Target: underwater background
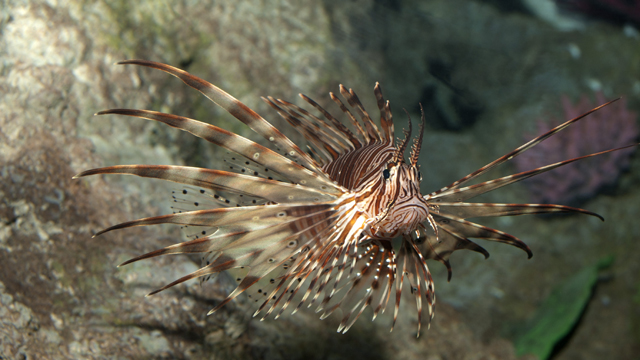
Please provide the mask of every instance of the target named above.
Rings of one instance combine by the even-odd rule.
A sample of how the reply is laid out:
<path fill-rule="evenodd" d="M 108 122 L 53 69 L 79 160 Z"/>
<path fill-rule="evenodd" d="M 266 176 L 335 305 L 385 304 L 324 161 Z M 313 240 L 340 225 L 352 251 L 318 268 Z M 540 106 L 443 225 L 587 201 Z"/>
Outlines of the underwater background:
<path fill-rule="evenodd" d="M 519 237 L 531 247 L 534 258 L 515 248 L 479 241 L 492 255 L 488 260 L 470 251 L 452 255 L 453 278 L 449 284 L 444 266 L 431 262 L 438 300 L 434 322 L 416 338 L 414 305 L 404 300 L 398 326 L 389 334 L 390 315 L 370 323 L 368 313 L 345 335 L 335 333 L 339 315 L 320 321 L 312 311 L 262 322 L 252 318 L 248 301 L 243 297 L 210 316 L 204 315 L 232 290 L 235 284 L 224 276 L 202 288 L 196 280 L 146 299 L 144 294 L 198 268 L 188 256 L 157 258 L 116 269 L 117 264 L 133 256 L 181 241 L 183 234 L 176 226 L 135 228 L 91 238 L 100 229 L 132 219 L 169 213 L 171 185 L 147 179 L 112 177 L 72 180 L 72 176 L 85 169 L 120 164 L 179 164 L 219 168 L 222 151 L 190 135 L 152 122 L 113 116 L 92 117 L 95 112 L 110 108 L 139 108 L 177 114 L 205 121 L 255 139 L 250 130 L 180 81 L 162 72 L 113 64 L 124 59 L 146 59 L 174 65 L 219 86 L 269 120 L 295 140 L 301 140 L 259 97 L 268 95 L 294 101 L 300 91 L 326 106 L 340 83 L 355 90 L 367 109 L 376 109 L 372 86 L 379 80 L 396 116 L 396 135 L 406 125 L 402 108 L 418 119 L 420 102 L 425 108 L 428 122 L 421 154 L 422 193 L 437 190 L 524 143 L 544 129 L 617 97 L 623 98 L 549 140 L 530 150 L 533 156 L 519 158 L 491 172 L 494 178 L 548 163 L 637 142 L 640 99 L 640 5 L 637 1 L 595 0 L 373 0 L 305 2 L 244 0 L 208 1 L 1 1 L 0 6 L 0 359 L 430 359 L 640 359 L 640 190 L 640 158 L 634 150 L 584 161 L 484 195 L 485 201 L 518 203 L 544 201 L 579 206 L 604 216 L 605 222 L 589 216 L 517 216 L 481 222 Z"/>

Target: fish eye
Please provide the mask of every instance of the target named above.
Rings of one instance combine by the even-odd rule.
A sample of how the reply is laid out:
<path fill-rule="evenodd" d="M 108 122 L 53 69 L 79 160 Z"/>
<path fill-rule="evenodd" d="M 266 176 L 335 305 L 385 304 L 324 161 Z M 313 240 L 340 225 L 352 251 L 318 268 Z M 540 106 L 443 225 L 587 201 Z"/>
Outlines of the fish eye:
<path fill-rule="evenodd" d="M 390 175 L 390 171 L 388 169 L 384 169 L 382 173 L 384 178 L 385 179 L 389 179 Z"/>

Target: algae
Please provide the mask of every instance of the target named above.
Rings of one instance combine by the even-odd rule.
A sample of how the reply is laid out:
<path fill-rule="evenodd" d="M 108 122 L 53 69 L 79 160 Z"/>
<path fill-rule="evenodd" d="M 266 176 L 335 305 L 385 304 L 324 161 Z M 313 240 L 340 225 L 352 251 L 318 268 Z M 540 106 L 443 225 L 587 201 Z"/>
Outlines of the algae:
<path fill-rule="evenodd" d="M 581 317 L 591 297 L 593 289 L 597 282 L 599 270 L 609 267 L 613 261 L 613 256 L 608 256 L 591 266 L 586 267 L 557 286 L 540 306 L 528 324 L 528 330 L 514 341 L 517 355 L 533 354 L 542 360 L 548 359 L 556 345 L 570 333 Z"/>

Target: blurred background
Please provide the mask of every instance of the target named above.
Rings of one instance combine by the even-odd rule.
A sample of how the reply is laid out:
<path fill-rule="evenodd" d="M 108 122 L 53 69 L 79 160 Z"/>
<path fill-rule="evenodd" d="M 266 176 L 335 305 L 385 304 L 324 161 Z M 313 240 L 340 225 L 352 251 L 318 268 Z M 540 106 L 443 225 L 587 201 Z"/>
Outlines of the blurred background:
<path fill-rule="evenodd" d="M 387 315 L 371 323 L 366 313 L 346 335 L 336 334 L 339 315 L 320 321 L 311 310 L 277 320 L 257 321 L 242 297 L 208 318 L 205 314 L 234 287 L 224 276 L 202 288 L 196 280 L 149 298 L 142 295 L 193 270 L 199 265 L 187 256 L 159 258 L 116 269 L 116 265 L 132 256 L 181 241 L 184 235 L 175 227 L 136 228 L 91 238 L 95 232 L 122 221 L 169 213 L 171 186 L 159 181 L 114 176 L 71 180 L 73 175 L 85 169 L 118 164 L 180 164 L 218 168 L 222 151 L 186 133 L 142 119 L 92 115 L 107 108 L 139 108 L 173 113 L 205 121 L 258 140 L 249 129 L 180 81 L 162 72 L 113 64 L 117 61 L 136 58 L 172 64 L 215 84 L 248 105 L 297 141 L 296 135 L 259 97 L 268 95 L 296 102 L 301 91 L 334 111 L 327 94 L 343 84 L 354 89 L 371 113 L 377 113 L 372 88 L 379 81 L 395 115 L 397 136 L 406 124 L 403 108 L 419 120 L 419 102 L 424 106 L 428 121 L 421 157 L 423 194 L 439 189 L 511 150 L 549 128 L 611 99 L 619 100 L 520 157 L 494 170 L 486 180 L 588 153 L 637 142 L 640 93 L 640 2 L 616 0 L 327 0 L 314 2 L 241 0 L 209 1 L 0 1 L 0 356 L 13 359 L 170 359 L 603 359 L 640 359 L 640 231 L 637 225 L 640 208 L 640 158 L 631 150 L 593 158 L 484 195 L 480 201 L 519 203 L 542 201 L 582 207 L 604 216 L 605 222 L 589 216 L 508 217 L 480 222 L 518 236 L 530 246 L 535 256 L 529 261 L 520 249 L 477 241 L 493 254 L 488 260 L 473 252 L 457 252 L 452 256 L 453 278 L 447 283 L 446 269 L 437 263 L 430 264 L 438 298 L 435 321 L 416 338 L 415 305 L 404 301 L 398 326 L 389 334 L 390 319 Z"/>

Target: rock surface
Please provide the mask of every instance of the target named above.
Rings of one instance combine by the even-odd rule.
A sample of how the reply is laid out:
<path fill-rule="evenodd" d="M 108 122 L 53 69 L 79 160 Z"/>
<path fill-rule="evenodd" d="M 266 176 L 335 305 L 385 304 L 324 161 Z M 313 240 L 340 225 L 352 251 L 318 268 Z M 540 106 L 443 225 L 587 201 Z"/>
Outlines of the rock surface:
<path fill-rule="evenodd" d="M 369 89 L 380 80 L 399 120 L 402 106 L 414 111 L 417 101 L 429 102 L 437 124 L 424 141 L 423 168 L 438 169 L 423 184 L 429 191 L 452 181 L 520 144 L 522 129 L 531 130 L 536 116 L 562 93 L 576 96 L 598 81 L 605 94 L 640 94 L 640 75 L 637 62 L 637 39 L 624 37 L 619 29 L 597 24 L 583 33 L 560 33 L 537 20 L 518 13 L 504 14 L 484 3 L 472 1 L 328 1 L 301 8 L 296 2 L 224 1 L 213 4 L 187 0 L 173 6 L 153 2 L 5 1 L 0 10 L 0 256 L 0 358 L 34 359 L 61 358 L 310 359 L 515 359 L 513 347 L 501 334 L 507 323 L 523 321 L 565 273 L 574 272 L 606 251 L 616 255 L 612 280 L 598 287 L 581 326 L 558 359 L 625 358 L 638 351 L 640 318 L 633 296 L 638 292 L 638 229 L 633 227 L 637 206 L 638 161 L 613 195 L 597 197 L 588 207 L 610 219 L 604 224 L 575 217 L 557 220 L 535 218 L 496 221 L 498 227 L 525 238 L 537 255 L 525 265 L 523 253 L 486 246 L 495 256 L 484 263 L 469 253 L 454 256 L 454 278 L 449 285 L 439 264 L 433 264 L 439 299 L 435 323 L 416 340 L 414 315 L 408 304 L 395 331 L 389 335 L 387 318 L 372 323 L 363 318 L 344 336 L 335 333 L 336 319 L 321 321 L 311 311 L 275 321 L 251 321 L 245 301 L 240 299 L 208 318 L 204 314 L 228 293 L 231 285 L 223 279 L 206 288 L 191 283 L 149 298 L 142 295 L 195 269 L 195 263 L 187 257 L 160 258 L 117 269 L 115 265 L 137 254 L 176 242 L 182 236 L 177 228 L 140 228 L 90 238 L 96 231 L 119 222 L 168 212 L 169 184 L 123 177 L 70 178 L 83 169 L 118 164 L 181 164 L 216 167 L 218 152 L 187 134 L 141 120 L 91 115 L 106 108 L 146 108 L 198 118 L 250 137 L 250 131 L 177 80 L 163 73 L 112 64 L 124 58 L 142 58 L 176 65 L 216 84 L 280 126 L 284 123 L 259 100 L 261 94 L 290 99 L 300 91 L 328 105 L 327 93 L 341 81 L 357 90 L 366 107 L 375 108 Z M 526 198 L 521 186 L 490 200 Z M 566 49 L 572 44 L 582 49 L 582 60 L 574 60 Z M 457 113 L 459 108 L 470 110 L 472 117 Z"/>

